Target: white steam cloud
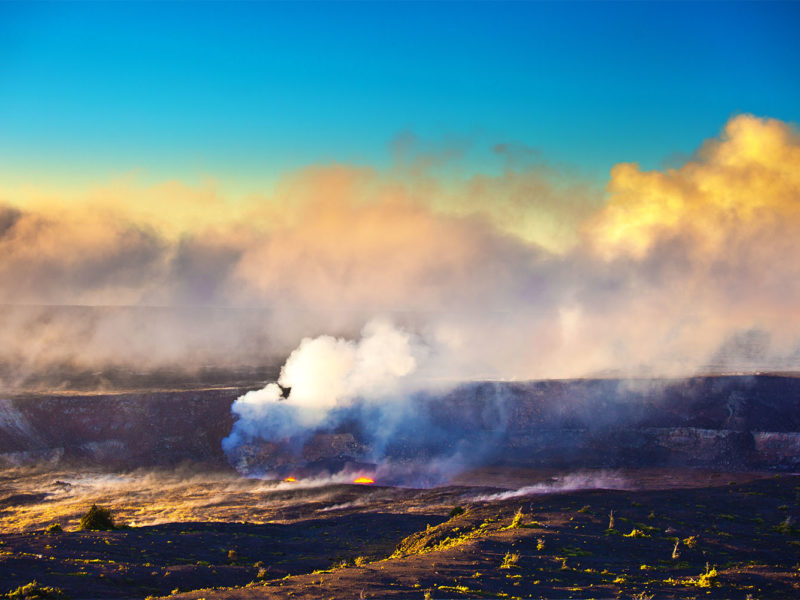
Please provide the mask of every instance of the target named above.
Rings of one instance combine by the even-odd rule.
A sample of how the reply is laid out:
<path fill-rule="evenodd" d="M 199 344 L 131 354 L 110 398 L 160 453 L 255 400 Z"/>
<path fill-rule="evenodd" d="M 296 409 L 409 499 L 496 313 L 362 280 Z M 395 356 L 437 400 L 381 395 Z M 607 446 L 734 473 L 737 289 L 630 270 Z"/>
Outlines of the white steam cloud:
<path fill-rule="evenodd" d="M 498 493 L 475 496 L 468 500 L 472 502 L 490 501 L 500 501 L 525 496 L 556 493 L 580 490 L 597 489 L 622 490 L 630 488 L 630 482 L 619 474 L 606 472 L 598 473 L 573 473 L 557 477 L 553 482 L 538 483 L 533 485 Z"/>
<path fill-rule="evenodd" d="M 244 442 L 256 439 L 270 440 L 290 437 L 308 429 L 318 427 L 327 421 L 335 408 L 349 407 L 356 399 L 371 403 L 381 400 L 386 401 L 399 398 L 403 392 L 411 392 L 415 384 L 413 376 L 417 370 L 418 362 L 429 350 L 413 335 L 395 327 L 386 319 L 374 319 L 363 328 L 361 340 L 354 341 L 325 336 L 303 339 L 297 349 L 292 352 L 282 369 L 277 383 L 271 383 L 262 389 L 249 392 L 235 401 L 231 410 L 239 417 L 230 436 L 222 443 L 227 452 Z M 290 390 L 288 396 L 284 399 L 282 387 Z"/>

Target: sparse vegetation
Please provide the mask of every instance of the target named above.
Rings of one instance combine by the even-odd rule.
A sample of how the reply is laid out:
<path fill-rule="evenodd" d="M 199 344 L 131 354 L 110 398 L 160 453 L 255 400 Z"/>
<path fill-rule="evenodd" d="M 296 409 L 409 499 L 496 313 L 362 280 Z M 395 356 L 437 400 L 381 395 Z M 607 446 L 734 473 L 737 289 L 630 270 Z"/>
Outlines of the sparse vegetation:
<path fill-rule="evenodd" d="M 464 513 L 465 509 L 464 508 L 460 506 L 455 506 L 449 513 L 449 517 L 452 518 L 456 517 Z"/>
<path fill-rule="evenodd" d="M 791 517 L 787 516 L 783 522 L 773 528 L 775 531 L 784 535 L 796 535 L 800 534 L 800 530 L 797 529 L 794 525 L 793 519 Z"/>
<path fill-rule="evenodd" d="M 110 509 L 99 507 L 94 503 L 87 512 L 82 517 L 79 525 L 79 529 L 84 530 L 94 530 L 98 531 L 114 529 L 114 523 Z"/>
<path fill-rule="evenodd" d="M 10 589 L 33 579 L 60 587 L 74 598 L 114 596 L 121 585 L 134 597 L 163 597 L 178 589 L 183 593 L 209 586 L 231 589 L 248 585 L 268 596 L 295 598 L 312 589 L 322 597 L 357 598 L 363 588 L 365 597 L 422 597 L 427 589 L 437 598 L 519 598 L 534 597 L 617 598 L 685 598 L 696 596 L 743 598 L 748 593 L 758 597 L 793 598 L 800 538 L 777 535 L 775 526 L 795 512 L 793 508 L 782 513 L 779 506 L 793 506 L 800 494 L 800 477 L 775 485 L 764 481 L 737 489 L 733 498 L 715 488 L 693 488 L 659 496 L 660 492 L 615 492 L 612 500 L 601 492 L 556 494 L 522 504 L 519 498 L 466 504 L 462 491 L 400 492 L 415 500 L 382 513 L 365 511 L 358 515 L 298 510 L 289 523 L 242 523 L 240 511 L 235 522 L 154 525 L 110 534 L 43 534 L 48 525 L 68 522 L 71 516 L 50 511 L 26 534 L 0 534 L 0 573 L 18 573 L 0 589 L 0 600 L 26 600 L 24 595 L 9 596 Z M 119 508 L 114 517 L 142 514 L 108 495 L 97 504 Z M 613 513 L 621 528 L 613 537 L 602 535 L 612 506 L 623 506 L 623 514 Z M 461 501 L 466 510 L 451 521 L 446 515 Z M 434 500 L 429 509 L 418 511 L 425 493 Z M 642 508 L 627 508 L 633 499 L 641 500 Z M 395 543 L 402 538 L 396 557 L 390 557 Z M 757 498 L 747 494 L 754 489 L 766 492 Z M 708 505 L 708 511 L 697 512 L 696 503 Z M 219 593 L 209 590 L 208 599 L 221 597 Z M 654 509 L 657 521 L 646 519 Z M 760 513 L 765 524 L 753 521 Z"/>
<path fill-rule="evenodd" d="M 709 588 L 716 584 L 716 581 L 718 577 L 718 572 L 716 568 L 711 569 L 707 562 L 705 573 L 701 574 L 697 579 L 691 579 L 687 580 L 688 584 L 703 588 Z"/>
<path fill-rule="evenodd" d="M 630 531 L 632 532 L 627 534 L 623 534 L 623 537 L 634 538 L 641 538 L 648 537 L 648 535 L 643 531 L 639 529 L 635 528 Z"/>
<path fill-rule="evenodd" d="M 40 586 L 36 580 L 34 580 L 27 584 L 20 586 L 14 590 L 2 596 L 10 600 L 28 600 L 66 598 L 66 596 L 61 589 L 47 586 Z"/>
<path fill-rule="evenodd" d="M 500 566 L 501 569 L 505 569 L 516 568 L 520 557 L 521 556 L 517 553 L 508 552 L 504 557 L 502 562 Z"/>
<path fill-rule="evenodd" d="M 45 531 L 48 533 L 58 533 L 63 532 L 63 529 L 60 524 L 56 523 L 53 523 L 47 527 Z"/>
<path fill-rule="evenodd" d="M 509 529 L 514 529 L 522 527 L 522 520 L 524 515 L 523 512 L 522 507 L 520 507 L 515 514 L 510 525 L 509 524 Z"/>
<path fill-rule="evenodd" d="M 694 535 L 683 539 L 683 544 L 687 547 L 692 549 L 697 547 L 698 540 L 698 536 Z"/>

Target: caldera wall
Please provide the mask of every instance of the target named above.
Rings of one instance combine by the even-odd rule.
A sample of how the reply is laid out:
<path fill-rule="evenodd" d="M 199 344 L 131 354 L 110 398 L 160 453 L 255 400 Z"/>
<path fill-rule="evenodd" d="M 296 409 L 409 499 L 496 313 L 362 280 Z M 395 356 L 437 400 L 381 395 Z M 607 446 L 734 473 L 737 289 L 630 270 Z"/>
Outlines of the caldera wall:
<path fill-rule="evenodd" d="M 737 469 L 768 469 L 797 470 L 800 466 L 800 378 L 773 376 L 730 376 L 667 380 L 585 380 L 512 383 L 496 382 L 462 385 L 442 395 L 419 394 L 415 407 L 434 428 L 423 435 L 414 426 L 399 427 L 385 448 L 386 457 L 398 460 L 426 459 L 457 446 L 468 461 L 472 443 L 476 463 L 536 467 L 696 466 Z M 246 388 L 220 389 L 159 391 L 111 394 L 37 394 L 0 396 L 0 462 L 14 465 L 41 462 L 77 463 L 124 469 L 174 465 L 187 461 L 228 468 L 230 458 L 246 469 L 269 468 L 280 450 L 279 444 L 258 442 L 242 449 L 238 456 L 226 457 L 220 443 L 232 428 L 231 404 Z M 363 425 L 354 421 L 352 429 L 311 433 L 300 450 L 280 460 L 325 465 L 369 459 L 370 446 L 364 439 Z"/>

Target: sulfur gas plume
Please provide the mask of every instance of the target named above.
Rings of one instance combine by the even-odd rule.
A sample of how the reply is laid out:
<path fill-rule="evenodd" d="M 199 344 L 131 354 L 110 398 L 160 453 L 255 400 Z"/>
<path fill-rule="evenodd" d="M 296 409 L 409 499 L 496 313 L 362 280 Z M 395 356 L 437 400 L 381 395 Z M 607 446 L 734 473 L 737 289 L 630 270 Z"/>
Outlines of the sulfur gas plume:
<path fill-rule="evenodd" d="M 271 383 L 262 389 L 246 393 L 234 402 L 231 410 L 239 417 L 231 434 L 222 445 L 227 449 L 236 448 L 242 441 L 258 437 L 268 440 L 290 437 L 328 422 L 334 410 L 350 407 L 356 400 L 383 401 L 398 397 L 410 384 L 411 376 L 416 370 L 418 357 L 425 352 L 411 335 L 395 328 L 388 321 L 376 320 L 367 324 L 362 333 L 363 337 L 358 342 L 326 336 L 304 339 L 283 366 L 278 383 Z M 282 387 L 290 391 L 284 399 Z"/>
<path fill-rule="evenodd" d="M 354 341 L 325 336 L 304 339 L 283 366 L 278 382 L 244 394 L 233 403 L 231 410 L 237 418 L 230 435 L 223 442 L 223 447 L 232 463 L 243 473 L 278 476 L 287 472 L 318 476 L 318 472 L 339 473 L 357 472 L 353 481 L 366 484 L 374 482 L 425 485 L 444 481 L 466 466 L 474 465 L 489 453 L 493 442 L 505 430 L 500 389 L 496 405 L 484 407 L 486 427 L 474 429 L 482 420 L 472 421 L 472 429 L 454 418 L 443 418 L 435 400 L 454 384 L 430 377 L 431 373 L 446 370 L 450 350 L 446 345 L 422 338 L 383 319 L 376 319 L 365 325 L 360 339 Z"/>

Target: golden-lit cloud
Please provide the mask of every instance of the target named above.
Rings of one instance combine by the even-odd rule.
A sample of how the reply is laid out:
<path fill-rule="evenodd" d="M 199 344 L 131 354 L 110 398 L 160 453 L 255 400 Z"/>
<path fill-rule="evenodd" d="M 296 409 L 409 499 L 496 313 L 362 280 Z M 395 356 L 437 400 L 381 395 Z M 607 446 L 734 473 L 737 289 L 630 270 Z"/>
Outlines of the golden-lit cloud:
<path fill-rule="evenodd" d="M 800 139 L 791 124 L 740 114 L 677 169 L 644 171 L 634 164 L 616 165 L 603 195 L 584 182 L 540 165 L 511 164 L 501 173 L 438 178 L 423 160 L 383 171 L 346 165 L 314 166 L 286 175 L 273 189 L 252 197 L 228 197 L 212 182 L 195 187 L 174 181 L 146 186 L 133 177 L 64 197 L 34 190 L 0 190 L 0 277 L 0 303 L 19 305 L 65 304 L 156 307 L 163 312 L 110 313 L 77 319 L 37 310 L 4 309 L 0 334 L 3 363 L 91 365 L 102 363 L 146 365 L 252 364 L 285 355 L 306 335 L 355 335 L 373 316 L 390 315 L 447 350 L 448 358 L 432 362 L 441 377 L 554 377 L 645 368 L 661 373 L 685 373 L 711 365 L 738 365 L 747 339 L 761 339 L 762 354 L 744 365 L 793 369 L 800 355 Z M 197 317 L 196 310 L 214 310 L 214 318 Z"/>
<path fill-rule="evenodd" d="M 729 121 L 720 138 L 708 141 L 695 156 L 680 168 L 663 171 L 642 172 L 636 164 L 619 164 L 612 169 L 608 190 L 609 198 L 606 206 L 589 224 L 588 231 L 596 251 L 607 257 L 628 254 L 640 259 L 658 243 L 668 238 L 691 237 L 700 252 L 709 255 L 724 253 L 726 244 L 744 240 L 754 243 L 758 237 L 788 234 L 800 221 L 800 135 L 787 123 L 740 114 Z"/>

